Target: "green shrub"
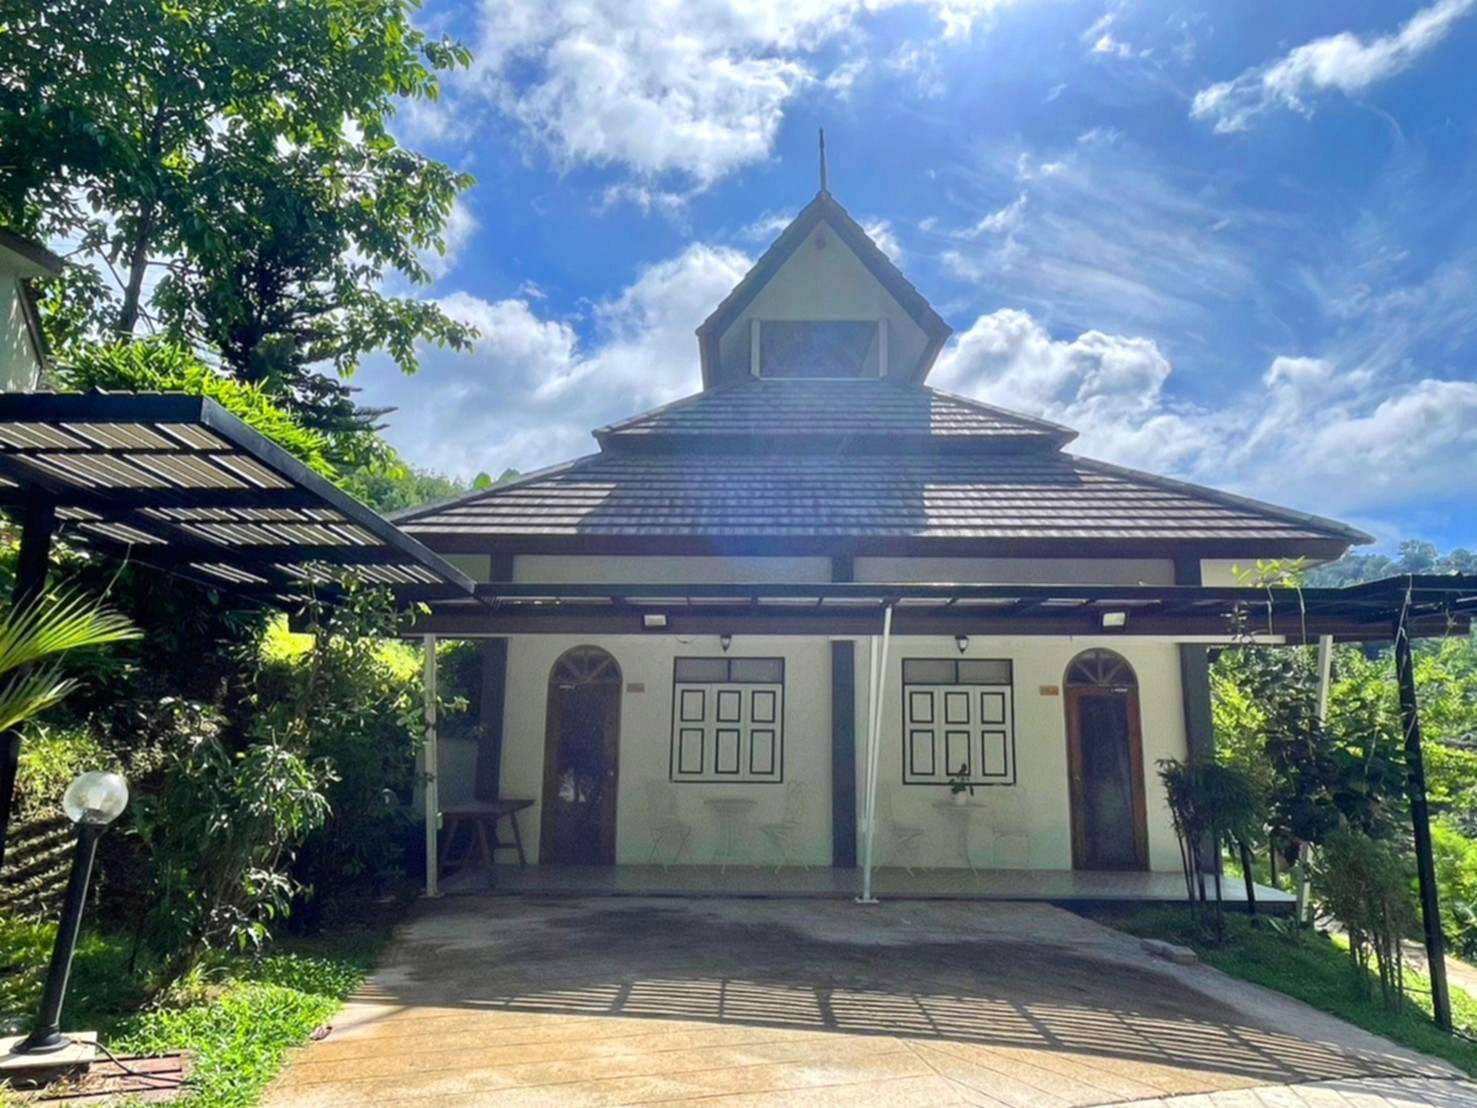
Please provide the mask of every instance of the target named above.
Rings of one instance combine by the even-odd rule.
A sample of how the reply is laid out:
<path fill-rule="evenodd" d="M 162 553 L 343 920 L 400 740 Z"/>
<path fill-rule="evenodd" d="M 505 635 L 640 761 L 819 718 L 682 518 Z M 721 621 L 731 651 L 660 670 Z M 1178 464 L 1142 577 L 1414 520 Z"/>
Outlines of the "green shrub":
<path fill-rule="evenodd" d="M 277 628 L 267 638 L 252 704 L 257 714 L 252 726 L 255 734 L 285 743 L 327 771 L 328 817 L 303 843 L 292 869 L 301 893 L 294 907 L 293 926 L 314 931 L 338 913 L 355 916 L 355 904 L 401 873 L 410 795 L 413 790 L 416 753 L 424 732 L 418 650 L 394 638 L 399 621 L 391 598 L 380 591 L 359 588 L 351 582 L 344 600 L 333 609 L 319 608 L 309 612 L 313 635 L 287 635 Z"/>
<path fill-rule="evenodd" d="M 142 940 L 161 962 L 166 982 L 188 973 L 206 951 L 257 946 L 269 936 L 269 924 L 287 914 L 297 887 L 289 872 L 297 847 L 327 818 L 328 806 L 322 792 L 328 773 L 281 744 L 262 740 L 233 755 L 222 742 L 215 717 L 203 715 L 189 744 L 170 754 L 161 789 L 135 806 L 134 827 L 143 846 L 148 883 L 148 910 L 140 922 Z"/>
<path fill-rule="evenodd" d="M 1461 834 L 1457 829 L 1444 821 L 1436 821 L 1431 828 L 1436 877 L 1440 900 L 1443 931 L 1456 952 L 1465 959 L 1477 958 L 1477 843 Z"/>
<path fill-rule="evenodd" d="M 1369 981 L 1368 970 L 1373 959 L 1386 1006 L 1393 1011 L 1401 1008 L 1404 998 L 1404 969 L 1401 942 L 1415 924 L 1411 873 L 1407 861 L 1389 841 L 1374 839 L 1347 826 L 1328 835 L 1314 859 L 1313 885 L 1322 907 L 1347 930 L 1351 958 L 1362 986 Z"/>

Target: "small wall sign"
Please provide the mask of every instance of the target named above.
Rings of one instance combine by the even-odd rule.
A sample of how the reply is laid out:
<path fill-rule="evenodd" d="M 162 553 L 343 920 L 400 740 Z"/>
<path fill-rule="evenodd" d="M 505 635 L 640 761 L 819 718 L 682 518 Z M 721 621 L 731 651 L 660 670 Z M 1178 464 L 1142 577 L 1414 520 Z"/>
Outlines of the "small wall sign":
<path fill-rule="evenodd" d="M 626 693 L 645 693 L 645 683 L 632 682 L 626 684 Z"/>
<path fill-rule="evenodd" d="M 1059 686 L 1053 685 L 1044 685 L 1039 687 L 1039 694 L 1042 696 L 1049 696 L 1053 697 L 1061 695 Z"/>

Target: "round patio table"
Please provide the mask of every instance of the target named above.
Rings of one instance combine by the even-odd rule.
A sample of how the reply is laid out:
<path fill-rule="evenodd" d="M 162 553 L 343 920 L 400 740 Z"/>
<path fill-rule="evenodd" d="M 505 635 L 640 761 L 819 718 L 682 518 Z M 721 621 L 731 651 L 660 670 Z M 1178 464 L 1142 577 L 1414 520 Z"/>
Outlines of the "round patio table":
<path fill-rule="evenodd" d="M 739 858 L 738 845 L 741 838 L 739 831 L 740 822 L 756 807 L 757 801 L 750 798 L 728 797 L 709 797 L 703 802 L 714 811 L 718 826 L 719 835 L 713 859 L 720 862 L 720 873 L 726 872 L 726 864 Z"/>
<path fill-rule="evenodd" d="M 959 804 L 951 801 L 934 801 L 934 807 L 946 821 L 952 819 L 957 827 L 959 852 L 964 863 L 974 874 L 978 875 L 978 870 L 973 860 L 970 847 L 970 831 L 972 815 L 980 806 L 973 803 Z"/>

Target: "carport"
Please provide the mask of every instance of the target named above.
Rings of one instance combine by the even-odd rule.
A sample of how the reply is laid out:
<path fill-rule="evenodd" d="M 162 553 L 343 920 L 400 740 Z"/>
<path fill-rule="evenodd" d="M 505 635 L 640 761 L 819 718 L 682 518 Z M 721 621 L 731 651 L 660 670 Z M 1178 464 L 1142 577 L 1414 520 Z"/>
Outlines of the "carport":
<path fill-rule="evenodd" d="M 1408 788 L 1438 1023 L 1450 1028 L 1410 642 L 1417 636 L 1467 633 L 1477 602 L 1477 578 L 1408 576 L 1346 589 L 1229 589 L 1184 585 L 1168 587 L 995 586 L 958 584 L 560 585 L 478 584 L 208 399 L 179 394 L 97 394 L 0 396 L 0 505 L 20 522 L 22 538 L 14 600 L 24 602 L 43 589 L 51 541 L 59 533 L 124 559 L 137 561 L 252 602 L 294 610 L 312 596 L 331 601 L 345 573 L 391 589 L 407 607 L 430 605 L 406 632 L 423 637 L 427 650 L 426 843 L 429 893 L 436 894 L 439 809 L 436 784 L 435 643 L 438 637 L 491 637 L 576 630 L 640 634 L 826 634 L 875 637 L 874 657 L 884 657 L 893 633 L 1055 635 L 1116 633 L 1152 635 L 1180 642 L 1185 681 L 1205 681 L 1204 645 L 1247 640 L 1293 644 L 1393 641 L 1405 726 Z M 871 900 L 871 842 L 876 824 L 877 750 L 873 743 L 861 807 L 868 857 L 863 860 L 861 900 Z M 9 733 L 0 760 L 0 851 L 9 810 L 20 737 Z M 1187 720 L 1193 749 L 1210 750 L 1209 719 Z M 873 680 L 869 734 L 876 735 L 882 695 Z"/>

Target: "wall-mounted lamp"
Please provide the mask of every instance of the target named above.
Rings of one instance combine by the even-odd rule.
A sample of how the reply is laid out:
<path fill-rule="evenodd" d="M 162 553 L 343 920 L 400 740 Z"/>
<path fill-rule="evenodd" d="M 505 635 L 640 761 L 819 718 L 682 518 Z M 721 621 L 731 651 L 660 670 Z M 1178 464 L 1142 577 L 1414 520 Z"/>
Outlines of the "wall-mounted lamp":
<path fill-rule="evenodd" d="M 643 615 L 643 626 L 647 629 L 662 629 L 667 627 L 667 616 L 663 613 L 647 613 Z"/>
<path fill-rule="evenodd" d="M 1123 629 L 1126 625 L 1128 612 L 1124 611 L 1104 611 L 1101 616 L 1101 626 L 1105 629 Z"/>
<path fill-rule="evenodd" d="M 956 646 L 960 654 L 964 654 L 967 650 L 970 642 L 969 636 L 963 634 L 955 635 L 955 640 Z"/>
<path fill-rule="evenodd" d="M 723 633 L 719 638 L 721 648 L 726 653 L 731 647 L 733 638 L 731 634 Z"/>

